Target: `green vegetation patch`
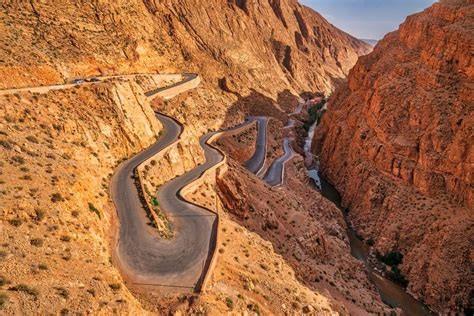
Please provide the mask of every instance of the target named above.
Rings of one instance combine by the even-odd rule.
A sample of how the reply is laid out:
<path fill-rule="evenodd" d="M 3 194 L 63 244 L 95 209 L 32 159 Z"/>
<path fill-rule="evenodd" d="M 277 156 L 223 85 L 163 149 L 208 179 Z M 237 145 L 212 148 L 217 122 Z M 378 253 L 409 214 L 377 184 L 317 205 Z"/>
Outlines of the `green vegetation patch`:
<path fill-rule="evenodd" d="M 308 109 L 308 113 L 309 117 L 307 121 L 304 123 L 303 128 L 307 131 L 309 131 L 310 127 L 316 122 L 318 122 L 318 125 L 322 117 L 324 111 L 320 111 L 324 106 L 326 104 L 326 100 L 324 99 L 320 101 L 320 102 L 313 106 Z"/>
<path fill-rule="evenodd" d="M 229 309 L 233 309 L 234 308 L 234 304 L 233 300 L 229 297 L 226 297 L 225 301 L 227 306 Z"/>
<path fill-rule="evenodd" d="M 99 218 L 100 220 L 101 218 L 101 214 L 99 210 L 90 202 L 88 203 L 89 211 L 95 213 Z"/>
<path fill-rule="evenodd" d="M 36 289 L 25 284 L 19 284 L 15 286 L 9 288 L 10 291 L 14 291 L 23 292 L 36 298 L 39 296 L 39 291 Z"/>
<path fill-rule="evenodd" d="M 402 273 L 398 266 L 402 263 L 403 259 L 403 255 L 398 251 L 392 251 L 384 255 L 382 255 L 379 253 L 376 254 L 378 259 L 382 262 L 391 267 L 387 273 L 387 277 L 394 282 L 404 287 L 407 287 L 409 282 Z"/>
<path fill-rule="evenodd" d="M 403 259 L 403 254 L 397 251 L 393 251 L 383 255 L 378 254 L 378 259 L 387 265 L 392 266 L 397 266 L 402 263 Z"/>
<path fill-rule="evenodd" d="M 4 293 L 0 293 L 0 309 L 2 309 L 8 302 L 8 298 L 7 294 Z"/>

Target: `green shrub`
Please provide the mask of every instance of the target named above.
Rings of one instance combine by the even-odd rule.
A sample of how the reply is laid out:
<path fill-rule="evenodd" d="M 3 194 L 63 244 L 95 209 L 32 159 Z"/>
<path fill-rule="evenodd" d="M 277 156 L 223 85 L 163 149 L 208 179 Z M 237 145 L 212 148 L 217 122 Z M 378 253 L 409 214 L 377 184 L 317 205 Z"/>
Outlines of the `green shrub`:
<path fill-rule="evenodd" d="M 62 287 L 58 287 L 54 288 L 57 290 L 58 295 L 62 296 L 63 298 L 68 299 L 69 297 L 69 291 L 66 289 Z"/>
<path fill-rule="evenodd" d="M 48 270 L 48 266 L 45 264 L 39 264 L 38 267 L 40 270 Z"/>
<path fill-rule="evenodd" d="M 247 305 L 247 309 L 256 313 L 259 315 L 260 315 L 260 309 L 258 304 L 253 304 L 251 303 Z"/>
<path fill-rule="evenodd" d="M 96 294 L 95 290 L 91 288 L 92 289 L 87 289 L 86 291 L 91 295 L 94 297 L 96 296 Z"/>
<path fill-rule="evenodd" d="M 398 267 L 394 266 L 393 266 L 389 272 L 387 274 L 388 278 L 394 282 L 406 288 L 407 287 L 409 282 L 401 272 Z"/>
<path fill-rule="evenodd" d="M 3 285 L 7 284 L 8 281 L 7 280 L 4 276 L 0 276 L 0 286 L 5 286 Z"/>
<path fill-rule="evenodd" d="M 22 220 L 18 218 L 13 219 L 9 220 L 9 222 L 12 226 L 17 227 L 21 226 L 22 222 Z"/>
<path fill-rule="evenodd" d="M 397 251 L 393 251 L 383 255 L 378 255 L 379 260 L 390 266 L 397 266 L 402 263 L 403 259 L 403 254 Z"/>
<path fill-rule="evenodd" d="M 67 235 L 64 235 L 60 237 L 60 240 L 66 242 L 70 242 L 71 238 L 71 237 Z"/>
<path fill-rule="evenodd" d="M 260 263 L 260 266 L 263 270 L 268 271 L 269 271 L 269 267 L 264 263 Z"/>
<path fill-rule="evenodd" d="M 9 141 L 5 140 L 0 140 L 0 146 L 1 146 L 8 150 L 11 150 L 13 147 Z"/>
<path fill-rule="evenodd" d="M 25 163 L 25 159 L 23 157 L 19 156 L 13 156 L 11 159 L 15 162 L 21 165 Z"/>
<path fill-rule="evenodd" d="M 316 122 L 320 123 L 319 122 L 321 118 L 321 114 L 322 114 L 320 110 L 322 109 L 326 102 L 327 101 L 323 100 L 322 101 L 313 106 L 308 109 L 308 113 L 309 117 L 307 121 L 306 121 L 304 125 L 304 129 L 308 131 L 310 126 L 314 124 Z"/>
<path fill-rule="evenodd" d="M 39 293 L 40 292 L 36 289 L 24 284 L 19 284 L 17 285 L 8 289 L 11 291 L 20 291 L 35 297 L 35 298 L 38 297 Z"/>
<path fill-rule="evenodd" d="M 45 212 L 43 210 L 39 209 L 35 209 L 35 215 L 34 220 L 38 222 L 39 222 L 44 219 L 45 215 Z"/>
<path fill-rule="evenodd" d="M 44 239 L 39 238 L 35 238 L 30 240 L 30 244 L 36 247 L 40 247 L 43 246 L 44 241 L 42 240 Z"/>
<path fill-rule="evenodd" d="M 233 301 L 230 297 L 226 297 L 225 301 L 227 306 L 229 309 L 233 309 L 234 305 Z"/>
<path fill-rule="evenodd" d="M 121 284 L 117 283 L 111 283 L 113 284 L 109 284 L 109 286 L 113 291 L 117 291 L 121 289 Z"/>
<path fill-rule="evenodd" d="M 58 202 L 64 201 L 64 199 L 60 193 L 53 193 L 51 196 L 51 201 L 55 203 Z"/>
<path fill-rule="evenodd" d="M 8 302 L 8 298 L 7 294 L 4 293 L 0 293 L 0 309 L 2 309 Z"/>
<path fill-rule="evenodd" d="M 39 143 L 38 139 L 34 136 L 27 136 L 26 138 L 29 142 L 37 144 Z"/>
<path fill-rule="evenodd" d="M 96 214 L 99 218 L 100 219 L 101 219 L 101 215 L 99 210 L 90 202 L 89 201 L 88 206 L 90 211 Z"/>

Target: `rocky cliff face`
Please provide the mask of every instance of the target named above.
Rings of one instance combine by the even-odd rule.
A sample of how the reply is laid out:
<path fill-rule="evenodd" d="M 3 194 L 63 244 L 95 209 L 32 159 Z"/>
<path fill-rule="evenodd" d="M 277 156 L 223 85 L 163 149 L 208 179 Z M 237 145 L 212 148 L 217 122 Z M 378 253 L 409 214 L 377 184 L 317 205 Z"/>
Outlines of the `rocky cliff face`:
<path fill-rule="evenodd" d="M 409 280 L 409 290 L 440 311 L 461 310 L 469 305 L 469 292 L 473 286 L 472 263 L 474 191 L 473 187 L 474 99 L 473 88 L 474 70 L 472 57 L 474 16 L 473 1 L 442 1 L 421 13 L 408 18 L 398 31 L 388 34 L 376 47 L 373 53 L 361 58 L 350 74 L 347 83 L 335 92 L 329 102 L 329 108 L 315 137 L 316 151 L 320 155 L 323 172 L 342 194 L 344 203 L 350 210 L 350 218 L 363 236 L 374 240 L 376 249 L 381 252 L 400 251 L 404 256 L 402 270 Z"/>
<path fill-rule="evenodd" d="M 165 102 L 155 102 L 154 109 L 172 116 L 183 123 L 186 131 L 181 142 L 147 173 L 148 189 L 152 192 L 163 181 L 182 173 L 203 159 L 197 142 L 199 134 L 235 123 L 252 111 L 283 116 L 284 105 L 268 106 L 268 99 L 284 99 L 290 92 L 311 91 L 330 91 L 344 77 L 360 55 L 369 52 L 370 47 L 335 28 L 316 13 L 292 0 L 204 1 L 196 0 L 56 1 L 8 1 L 0 3 L 0 88 L 24 87 L 68 82 L 75 78 L 100 75 L 156 72 L 198 72 L 204 81 L 199 89 Z M 8 291 L 6 311 L 12 314 L 37 312 L 120 313 L 143 314 L 143 308 L 163 314 L 175 310 L 177 299 L 149 298 L 155 291 L 148 291 L 139 304 L 131 295 L 116 269 L 109 261 L 110 251 L 107 234 L 113 227 L 114 208 L 108 198 L 109 178 L 119 160 L 129 157 L 153 142 L 161 129 L 142 91 L 166 84 L 141 78 L 139 84 L 103 83 L 40 95 L 25 93 L 0 97 L 0 145 L 9 147 L 1 152 L 0 174 L 1 178 L 0 229 L 6 232 L 0 251 L 0 280 L 20 289 Z M 224 216 L 225 254 L 215 270 L 215 286 L 199 300 L 191 297 L 183 303 L 183 314 L 210 313 L 224 314 L 230 311 L 229 299 L 233 298 L 234 311 L 273 313 L 296 309 L 293 305 L 330 314 L 332 301 L 304 285 L 296 278 L 292 269 L 262 238 Z M 198 194 L 203 203 L 213 201 L 208 188 Z M 8 284 L 1 288 L 0 302 L 3 307 Z"/>
<path fill-rule="evenodd" d="M 125 158 L 145 148 L 154 142 L 161 127 L 139 85 L 129 82 L 110 82 L 41 94 L 23 93 L 0 96 L 0 187 L 0 244 L 1 313 L 10 314 L 52 313 L 56 314 L 80 311 L 91 313 L 111 313 L 118 308 L 126 313 L 137 314 L 143 313 L 141 306 L 122 284 L 121 276 L 112 266 L 108 243 L 111 232 L 110 225 L 116 221 L 115 209 L 108 197 L 108 184 L 116 166 Z"/>
<path fill-rule="evenodd" d="M 246 147 L 242 146 L 242 140 L 250 136 L 241 134 L 236 137 L 225 137 L 218 141 L 218 145 L 228 156 L 229 169 L 225 176 L 217 180 L 217 191 L 221 201 L 230 214 L 232 219 L 271 242 L 276 252 L 280 254 L 294 270 L 297 278 L 316 293 L 323 294 L 332 301 L 333 310 L 342 315 L 375 315 L 390 314 L 391 310 L 382 302 L 378 293 L 368 278 L 363 263 L 351 256 L 344 217 L 335 205 L 316 192 L 308 182 L 302 157 L 298 155 L 287 163 L 285 171 L 285 185 L 278 188 L 271 188 L 248 172 L 242 165 L 247 159 Z M 280 151 L 283 137 L 281 122 L 269 122 L 269 131 L 279 128 L 280 133 L 269 133 L 268 144 L 269 157 Z M 282 309 L 286 313 L 298 315 L 306 313 L 298 308 L 299 304 L 292 305 L 290 310 Z M 323 313 L 316 312 L 309 315 L 318 315 Z"/>
<path fill-rule="evenodd" d="M 296 89 L 330 91 L 337 80 L 344 77 L 360 55 L 366 53 L 371 49 L 368 45 L 335 28 L 317 13 L 299 4 L 295 0 L 211 1 L 188 0 L 184 1 L 160 1 L 152 0 L 118 1 L 91 3 L 74 3 L 59 0 L 52 2 L 10 2 L 1 4 L 2 33 L 0 59 L 0 87 L 23 86 L 54 83 L 75 77 L 122 72 L 171 71 L 196 71 L 217 86 L 217 78 L 227 77 L 238 88 L 245 87 L 262 88 L 270 93 L 291 85 Z"/>

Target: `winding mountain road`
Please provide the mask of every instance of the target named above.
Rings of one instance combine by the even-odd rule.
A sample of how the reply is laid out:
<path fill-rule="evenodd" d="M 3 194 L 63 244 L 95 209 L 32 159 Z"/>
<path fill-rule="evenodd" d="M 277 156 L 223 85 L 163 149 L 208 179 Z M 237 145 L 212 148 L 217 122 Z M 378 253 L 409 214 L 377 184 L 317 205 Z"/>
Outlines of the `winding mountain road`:
<path fill-rule="evenodd" d="M 301 100 L 298 101 L 298 105 L 294 112 L 289 114 L 290 115 L 296 115 L 300 114 L 302 110 L 304 105 L 306 104 L 306 101 L 305 101 L 301 99 Z"/>
<path fill-rule="evenodd" d="M 256 146 L 255 151 L 253 155 L 249 160 L 244 163 L 244 166 L 251 172 L 255 174 L 260 177 L 265 173 L 265 165 L 267 150 L 267 135 L 268 117 L 251 117 L 250 120 L 257 120 L 257 133 Z"/>
<path fill-rule="evenodd" d="M 147 225 L 149 221 L 143 208 L 133 177 L 135 168 L 145 161 L 177 140 L 182 131 L 182 127 L 172 119 L 160 114 L 156 114 L 164 128 L 164 133 L 155 144 L 120 165 L 111 181 L 111 195 L 116 207 L 120 222 L 119 237 L 117 245 L 117 259 L 124 273 L 135 283 L 180 287 L 194 289 L 202 273 L 210 244 L 212 227 L 216 218 L 207 212 L 203 216 L 186 217 L 186 226 L 180 218 L 174 222 L 179 233 L 175 234 L 176 238 L 168 240 L 162 238 Z M 171 216 L 175 213 L 175 209 L 169 206 L 181 205 L 175 201 L 179 187 L 174 192 L 166 191 L 173 196 L 168 199 L 159 199 L 167 213 Z M 197 214 L 202 215 L 201 209 L 197 209 Z M 193 266 L 193 271 L 189 271 L 189 265 Z M 173 183 L 180 185 L 176 181 L 177 177 Z"/>
<path fill-rule="evenodd" d="M 174 238 L 164 239 L 151 227 L 137 188 L 134 177 L 135 170 L 138 166 L 178 140 L 184 128 L 173 119 L 157 112 L 156 117 L 162 123 L 164 132 L 156 143 L 118 166 L 111 180 L 110 190 L 112 199 L 116 207 L 120 223 L 114 258 L 130 283 L 166 287 L 190 291 L 200 291 L 212 261 L 216 246 L 217 224 L 217 215 L 208 209 L 186 201 L 180 193 L 186 186 L 202 176 L 204 172 L 222 162 L 224 156 L 222 152 L 207 143 L 211 138 L 220 132 L 212 132 L 200 137 L 200 144 L 205 154 L 205 163 L 161 186 L 157 193 L 157 197 L 160 207 L 173 222 Z M 257 117 L 227 131 L 238 130 L 256 119 L 258 127 L 258 134 L 255 154 L 246 164 L 247 168 L 257 174 L 264 174 L 267 145 L 266 137 L 268 117 Z M 0 90 L 0 95 L 26 91 L 39 93 L 70 88 L 81 85 L 91 85 L 112 78 L 128 79 L 140 75 L 152 75 L 162 78 L 175 78 L 177 75 L 143 74 L 98 77 L 96 82 L 83 82 L 35 87 L 29 87 Z M 182 80 L 166 87 L 161 87 L 145 93 L 148 98 L 158 96 L 168 99 L 182 92 L 195 88 L 201 82 L 197 74 L 182 74 Z"/>
<path fill-rule="evenodd" d="M 0 89 L 0 95 L 4 95 L 25 92 L 37 93 L 41 94 L 48 93 L 49 91 L 69 89 L 78 86 L 87 86 L 96 84 L 111 79 L 118 79 L 131 80 L 141 76 L 149 76 L 157 79 L 178 80 L 180 81 L 168 87 L 171 88 L 176 85 L 181 85 L 194 79 L 199 78 L 196 74 L 168 74 L 146 73 L 137 73 L 136 74 L 106 75 L 82 79 L 78 82 L 72 82 L 68 83 L 37 86 L 31 86 L 16 88 L 4 88 Z M 199 80 L 194 80 L 195 86 L 199 85 Z M 156 94 L 161 91 L 153 92 L 153 93 L 146 96 L 151 96 Z M 165 90 L 169 90 L 167 87 L 159 89 Z M 178 79 L 185 78 L 182 80 Z"/>
<path fill-rule="evenodd" d="M 252 157 L 243 164 L 248 170 L 264 180 L 271 186 L 273 187 L 281 185 L 283 182 L 286 162 L 292 158 L 294 153 L 291 145 L 291 141 L 288 137 L 284 139 L 283 148 L 284 146 L 284 154 L 280 157 L 274 160 L 268 169 L 265 166 L 267 151 L 267 135 L 268 117 L 251 117 L 248 119 L 257 121 L 257 131 L 256 148 Z M 296 122 L 292 119 L 289 119 L 287 126 L 284 127 L 284 129 L 292 128 Z M 298 113 L 301 111 L 302 105 L 294 112 Z"/>
<path fill-rule="evenodd" d="M 287 137 L 286 137 L 283 144 L 284 150 L 284 154 L 280 157 L 274 160 L 267 172 L 264 179 L 269 185 L 273 187 L 278 186 L 282 184 L 284 179 L 285 167 L 286 162 L 290 160 L 293 156 L 294 152 L 291 146 L 291 140 Z"/>
<path fill-rule="evenodd" d="M 127 276 L 132 278 L 133 283 L 179 288 L 198 289 L 207 271 L 206 267 L 214 250 L 215 236 L 216 215 L 208 210 L 185 201 L 180 194 L 181 189 L 201 176 L 203 172 L 220 162 L 224 156 L 218 151 L 206 143 L 214 133 L 207 134 L 200 139 L 200 144 L 204 150 L 206 158 L 206 162 L 181 176 L 174 179 L 161 186 L 157 194 L 157 198 L 162 209 L 169 218 L 173 218 L 174 234 L 172 239 L 163 239 L 157 233 L 149 229 L 147 217 L 139 198 L 137 188 L 132 177 L 136 167 L 178 139 L 183 128 L 175 120 L 157 113 L 157 118 L 163 123 L 165 134 L 154 145 L 122 164 L 117 170 L 112 180 L 111 192 L 119 215 L 120 227 L 117 255 L 122 268 Z"/>
<path fill-rule="evenodd" d="M 217 215 L 208 209 L 186 201 L 181 195 L 181 191 L 189 184 L 201 177 L 204 172 L 222 162 L 224 158 L 223 154 L 216 148 L 209 144 L 209 140 L 221 132 L 212 132 L 200 137 L 200 144 L 205 154 L 205 162 L 186 173 L 162 185 L 157 193 L 157 199 L 163 212 L 172 220 L 174 236 L 170 239 L 163 239 L 148 224 L 149 220 L 146 215 L 133 177 L 134 171 L 139 165 L 179 139 L 183 127 L 173 119 L 158 113 L 156 115 L 163 125 L 164 133 L 156 143 L 147 149 L 120 165 L 112 179 L 111 188 L 111 194 L 116 206 L 120 222 L 119 236 L 116 251 L 116 258 L 123 273 L 135 284 L 150 285 L 193 291 L 200 291 L 209 268 L 216 248 L 217 222 Z M 148 97 L 159 93 L 163 98 L 163 93 L 169 95 L 171 89 L 178 87 L 183 90 L 184 85 L 195 79 L 194 75 L 185 75 L 182 82 L 164 89 L 160 88 L 147 93 Z M 226 131 L 239 129 L 251 123 L 247 121 L 240 125 Z"/>
<path fill-rule="evenodd" d="M 294 119 L 290 119 L 289 118 L 288 123 L 283 129 L 292 129 L 295 125 L 295 121 Z"/>
<path fill-rule="evenodd" d="M 263 180 L 273 187 L 279 186 L 283 184 L 284 179 L 285 169 L 285 164 L 294 156 L 294 152 L 291 146 L 291 139 L 287 137 L 283 141 L 284 154 L 280 157 L 274 160 L 266 172 L 264 173 Z M 289 114 L 290 116 L 300 114 L 303 108 L 306 103 L 304 100 L 299 100 L 298 105 L 294 112 Z M 289 117 L 287 124 L 283 129 L 292 129 L 295 125 L 295 120 L 290 118 Z"/>
<path fill-rule="evenodd" d="M 169 99 L 177 95 L 185 90 L 189 90 L 194 88 L 198 86 L 200 82 L 200 78 L 197 74 L 191 73 L 182 74 L 183 79 L 180 81 L 168 86 L 164 87 L 160 87 L 145 93 L 146 97 L 153 97 L 158 95 L 165 99 Z"/>

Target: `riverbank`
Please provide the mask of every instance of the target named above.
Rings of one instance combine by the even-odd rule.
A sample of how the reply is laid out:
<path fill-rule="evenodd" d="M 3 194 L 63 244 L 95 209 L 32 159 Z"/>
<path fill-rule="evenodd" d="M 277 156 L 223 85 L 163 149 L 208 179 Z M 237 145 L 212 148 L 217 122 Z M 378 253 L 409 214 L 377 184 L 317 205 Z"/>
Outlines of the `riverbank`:
<path fill-rule="evenodd" d="M 321 193 L 324 197 L 334 203 L 341 211 L 345 219 L 347 228 L 346 232 L 349 240 L 351 251 L 351 255 L 364 263 L 370 280 L 376 287 L 382 299 L 382 301 L 391 307 L 401 309 L 405 315 L 434 315 L 423 303 L 418 301 L 412 296 L 406 292 L 404 288 L 385 277 L 387 269 L 384 263 L 380 262 L 371 250 L 370 241 L 364 242 L 353 228 L 347 215 L 350 210 L 342 208 L 340 195 L 333 185 L 326 180 L 319 172 L 319 162 L 312 152 L 312 143 L 319 121 L 328 107 L 324 102 L 322 106 L 319 102 L 313 109 L 308 111 L 311 117 L 317 117 L 311 124 L 305 142 L 304 150 L 305 156 L 305 165 L 307 169 L 307 175 L 311 179 L 313 184 Z M 312 114 L 316 111 L 316 115 Z"/>

